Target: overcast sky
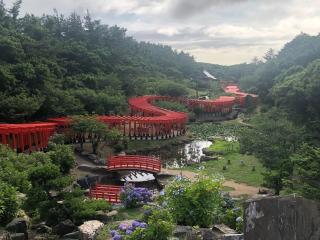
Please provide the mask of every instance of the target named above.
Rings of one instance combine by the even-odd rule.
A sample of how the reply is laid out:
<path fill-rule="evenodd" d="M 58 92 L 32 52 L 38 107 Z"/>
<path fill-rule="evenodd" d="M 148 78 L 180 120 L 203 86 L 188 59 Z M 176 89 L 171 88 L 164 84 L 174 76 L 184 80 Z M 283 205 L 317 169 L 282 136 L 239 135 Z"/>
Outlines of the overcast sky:
<path fill-rule="evenodd" d="M 138 40 L 167 44 L 177 49 L 186 51 L 193 55 L 197 61 L 223 64 L 227 65 L 251 61 L 254 56 L 261 57 L 270 48 L 280 50 L 283 45 L 301 32 L 317 35 L 320 31 L 320 0 L 23 0 L 22 13 L 33 13 L 38 16 L 44 13 L 52 13 L 55 7 L 61 14 L 68 14 L 73 11 L 83 14 L 88 9 L 93 17 L 99 19 L 106 24 L 112 25 L 116 24 L 128 29 L 128 33 Z M 14 0 L 4 0 L 8 8 Z"/>

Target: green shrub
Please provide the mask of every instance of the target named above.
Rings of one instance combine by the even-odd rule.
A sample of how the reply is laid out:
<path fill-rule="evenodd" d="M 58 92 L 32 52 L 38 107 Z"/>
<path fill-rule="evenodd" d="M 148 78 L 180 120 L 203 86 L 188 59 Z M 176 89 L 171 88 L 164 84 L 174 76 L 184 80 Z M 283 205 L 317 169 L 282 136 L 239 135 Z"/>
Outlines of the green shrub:
<path fill-rule="evenodd" d="M 48 152 L 48 153 L 53 164 L 59 166 L 61 174 L 68 174 L 73 166 L 75 165 L 75 157 L 73 152 L 70 146 L 66 145 L 61 145 L 55 144 L 51 146 L 52 150 Z"/>
<path fill-rule="evenodd" d="M 77 224 L 81 224 L 84 221 L 91 219 L 95 217 L 97 211 L 108 211 L 112 209 L 111 204 L 104 200 L 100 200 L 86 199 L 83 194 L 84 193 L 80 189 L 76 189 L 73 193 L 69 193 L 65 198 L 63 205 L 64 208 L 67 209 L 71 219 Z"/>
<path fill-rule="evenodd" d="M 147 207 L 145 210 L 149 212 L 147 219 L 147 224 L 142 222 L 134 221 L 138 227 L 135 228 L 131 231 L 129 226 L 129 231 L 114 231 L 116 235 L 123 235 L 123 232 L 127 233 L 123 236 L 125 240 L 167 240 L 172 234 L 174 228 L 174 224 L 173 219 L 171 215 L 167 209 Z M 121 229 L 121 225 L 120 223 L 119 229 Z M 146 226 L 141 226 L 144 224 Z"/>
<path fill-rule="evenodd" d="M 207 227 L 211 225 L 219 214 L 221 213 L 223 201 L 220 193 L 221 185 L 221 181 L 209 178 L 201 175 L 196 181 L 192 182 L 185 178 L 177 177 L 165 190 L 165 203 L 172 214 L 175 220 L 178 224 L 194 226 Z"/>
<path fill-rule="evenodd" d="M 5 183 L 0 181 L 0 224 L 4 224 L 8 222 L 14 218 L 18 210 L 18 203 L 15 188 Z"/>

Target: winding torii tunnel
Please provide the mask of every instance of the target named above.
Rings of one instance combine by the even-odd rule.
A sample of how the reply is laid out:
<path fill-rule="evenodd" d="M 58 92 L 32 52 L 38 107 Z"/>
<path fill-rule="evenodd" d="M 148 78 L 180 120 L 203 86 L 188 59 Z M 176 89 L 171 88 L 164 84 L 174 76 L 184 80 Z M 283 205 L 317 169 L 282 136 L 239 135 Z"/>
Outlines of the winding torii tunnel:
<path fill-rule="evenodd" d="M 167 101 L 176 101 L 184 104 L 190 109 L 198 108 L 207 113 L 227 114 L 232 112 L 233 106 L 237 104 L 241 107 L 245 106 L 247 96 L 251 96 L 256 104 L 258 97 L 255 95 L 241 92 L 238 86 L 233 83 L 222 83 L 225 92 L 234 96 L 222 96 L 214 100 L 203 100 L 182 98 L 178 98 L 162 96 L 147 96 L 137 97 L 129 99 L 129 103 L 131 111 L 131 116 L 98 116 L 98 120 L 106 124 L 111 128 L 117 128 L 126 136 L 132 139 L 165 139 L 174 137 L 185 134 L 186 129 L 186 125 L 188 117 L 186 113 L 172 111 L 154 106 L 153 103 L 158 100 Z M 59 129 L 66 129 L 70 127 L 71 122 L 71 118 L 64 117 L 62 118 L 51 118 L 46 122 L 19 124 L 0 124 L 0 143 L 9 146 L 18 151 L 35 151 L 45 149 L 48 145 L 49 138 Z"/>

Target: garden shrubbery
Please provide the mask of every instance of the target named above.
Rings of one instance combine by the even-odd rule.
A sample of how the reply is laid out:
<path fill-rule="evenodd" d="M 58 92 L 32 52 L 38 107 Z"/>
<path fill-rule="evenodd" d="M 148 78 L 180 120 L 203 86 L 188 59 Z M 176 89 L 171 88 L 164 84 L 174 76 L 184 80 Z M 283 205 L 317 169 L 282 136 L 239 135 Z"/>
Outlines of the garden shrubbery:
<path fill-rule="evenodd" d="M 201 176 L 194 182 L 182 177 L 177 177 L 165 190 L 165 201 L 163 202 L 171 212 L 175 221 L 179 224 L 184 225 L 207 227 L 211 225 L 222 210 L 222 204 L 223 200 L 220 193 L 221 187 L 221 181 L 218 179 L 213 179 Z"/>
<path fill-rule="evenodd" d="M 171 215 L 167 209 L 147 207 L 145 213 L 143 220 L 135 220 L 130 224 L 121 223 L 116 230 L 112 230 L 111 233 L 113 240 L 125 239 L 126 240 L 167 240 L 172 234 L 174 228 L 174 224 L 173 219 Z"/>

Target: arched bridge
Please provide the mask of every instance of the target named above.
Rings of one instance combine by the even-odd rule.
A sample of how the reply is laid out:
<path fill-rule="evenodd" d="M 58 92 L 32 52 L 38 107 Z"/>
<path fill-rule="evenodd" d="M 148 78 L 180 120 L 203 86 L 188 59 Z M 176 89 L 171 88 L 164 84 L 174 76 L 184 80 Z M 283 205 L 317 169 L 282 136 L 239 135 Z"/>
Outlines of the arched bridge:
<path fill-rule="evenodd" d="M 151 173 L 156 174 L 160 173 L 161 171 L 161 163 L 160 159 L 154 157 L 135 155 L 125 155 L 123 156 L 113 156 L 109 158 L 106 165 L 107 165 L 107 170 L 110 171 L 115 171 L 134 170 Z"/>

